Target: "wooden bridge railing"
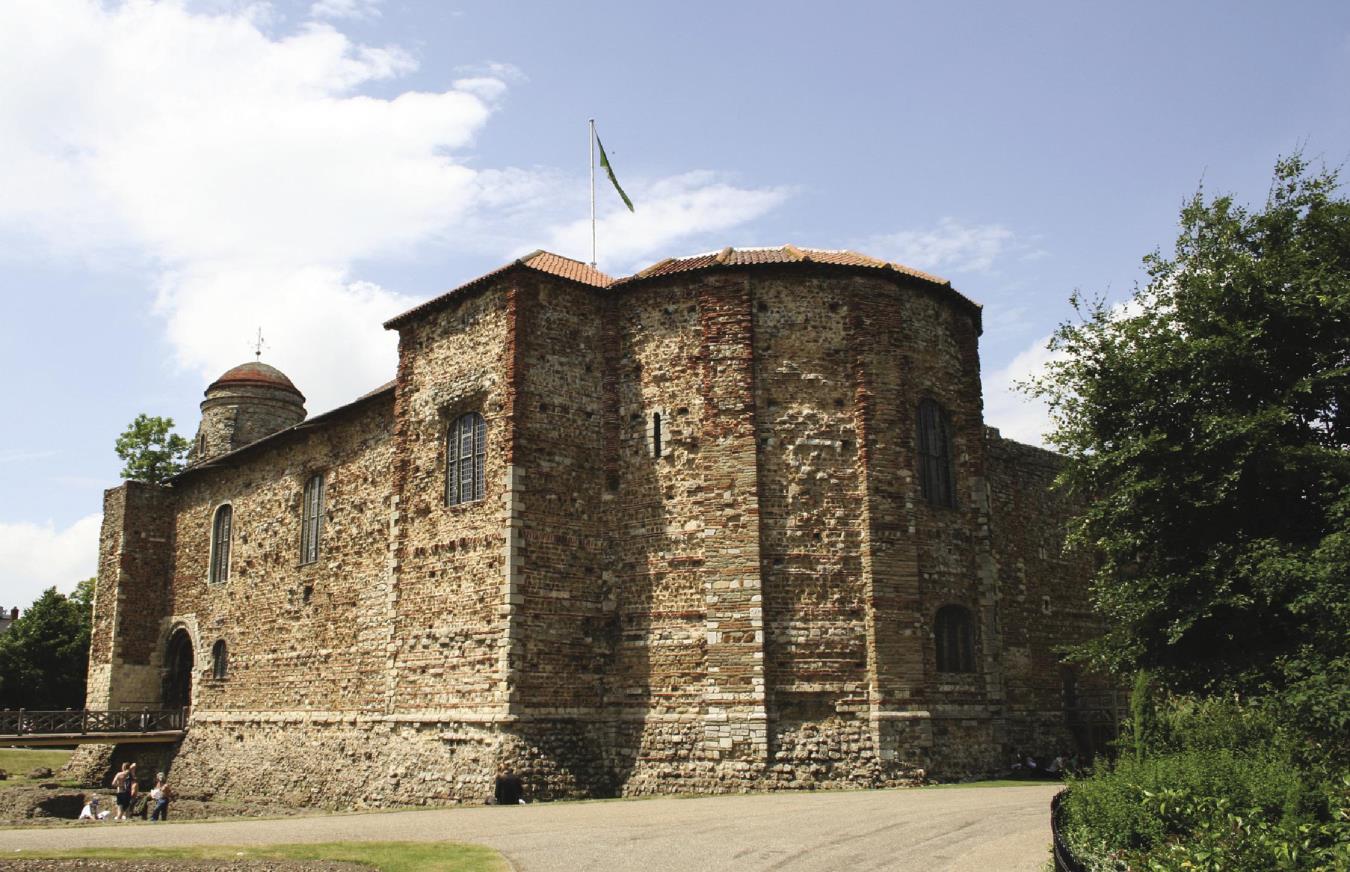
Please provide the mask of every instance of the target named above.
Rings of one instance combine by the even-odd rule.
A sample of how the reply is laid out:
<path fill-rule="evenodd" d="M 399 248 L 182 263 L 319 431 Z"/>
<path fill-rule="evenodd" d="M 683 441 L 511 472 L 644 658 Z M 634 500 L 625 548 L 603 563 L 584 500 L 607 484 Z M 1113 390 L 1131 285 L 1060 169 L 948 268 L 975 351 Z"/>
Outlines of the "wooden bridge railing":
<path fill-rule="evenodd" d="M 187 709 L 66 710 L 60 711 L 0 710 L 0 735 L 19 736 L 49 734 L 71 735 L 80 734 L 117 733 L 121 734 L 181 731 L 185 729 Z"/>

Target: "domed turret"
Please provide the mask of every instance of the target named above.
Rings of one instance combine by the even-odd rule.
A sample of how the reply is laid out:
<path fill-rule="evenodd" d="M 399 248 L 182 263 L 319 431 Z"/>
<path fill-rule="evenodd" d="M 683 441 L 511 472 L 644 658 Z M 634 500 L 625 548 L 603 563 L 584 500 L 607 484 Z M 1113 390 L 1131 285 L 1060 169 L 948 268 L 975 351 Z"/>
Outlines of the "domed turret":
<path fill-rule="evenodd" d="M 255 361 L 234 367 L 215 380 L 205 391 L 205 400 L 201 403 L 202 417 L 195 441 L 189 452 L 188 460 L 190 464 L 200 463 L 242 447 L 278 431 L 299 423 L 305 419 L 304 397 L 285 374 L 270 365 Z"/>

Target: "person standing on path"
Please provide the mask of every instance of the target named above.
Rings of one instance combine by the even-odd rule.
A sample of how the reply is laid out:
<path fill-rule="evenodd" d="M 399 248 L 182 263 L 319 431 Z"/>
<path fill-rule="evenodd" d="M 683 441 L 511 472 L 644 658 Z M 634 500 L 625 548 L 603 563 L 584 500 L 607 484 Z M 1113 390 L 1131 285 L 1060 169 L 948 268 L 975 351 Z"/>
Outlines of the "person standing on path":
<path fill-rule="evenodd" d="M 151 800 L 155 803 L 154 808 L 150 816 L 151 821 L 168 820 L 168 805 L 172 790 L 166 780 L 163 771 L 156 774 L 156 783 L 150 794 Z"/>
<path fill-rule="evenodd" d="M 120 771 L 114 775 L 111 785 L 114 791 L 117 810 L 114 821 L 126 820 L 130 801 L 130 763 L 124 762 Z"/>

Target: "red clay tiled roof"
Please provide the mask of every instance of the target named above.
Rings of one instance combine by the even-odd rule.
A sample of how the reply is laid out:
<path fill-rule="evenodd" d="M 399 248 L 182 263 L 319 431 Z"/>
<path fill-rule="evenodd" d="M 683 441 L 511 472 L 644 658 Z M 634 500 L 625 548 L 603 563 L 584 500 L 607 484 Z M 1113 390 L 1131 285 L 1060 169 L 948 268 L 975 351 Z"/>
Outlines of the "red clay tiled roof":
<path fill-rule="evenodd" d="M 950 289 L 950 280 L 900 264 L 885 261 L 852 251 L 802 248 L 790 245 L 768 248 L 725 248 L 718 252 L 710 252 L 682 258 L 672 258 L 661 261 L 631 276 L 618 280 L 614 284 L 625 284 L 650 278 L 701 269 L 787 263 L 815 263 L 849 267 L 860 267 L 891 271 Z"/>
<path fill-rule="evenodd" d="M 582 262 L 541 250 L 536 251 L 457 287 L 446 293 L 421 304 L 386 322 L 385 328 L 396 328 L 416 316 L 443 305 L 454 296 L 517 267 L 524 267 L 597 288 L 617 287 L 649 279 L 705 269 L 730 268 L 775 264 L 807 263 L 850 268 L 874 269 L 915 279 L 944 289 L 975 308 L 980 306 L 953 289 L 949 280 L 897 263 L 881 260 L 854 251 L 801 248 L 791 245 L 750 249 L 729 247 L 716 252 L 709 252 L 686 257 L 665 259 L 631 276 L 616 280 Z"/>
<path fill-rule="evenodd" d="M 258 361 L 250 361 L 232 368 L 220 376 L 207 388 L 208 392 L 214 388 L 234 384 L 245 384 L 284 389 L 300 394 L 298 390 L 287 376 L 276 368 Z"/>
<path fill-rule="evenodd" d="M 478 285 L 517 267 L 524 267 L 598 288 L 607 288 L 614 282 L 612 278 L 585 263 L 541 250 L 536 251 L 459 286 L 441 295 L 423 303 L 387 321 L 383 326 L 387 329 L 398 327 L 415 316 L 445 304 L 448 300 L 470 288 Z"/>
<path fill-rule="evenodd" d="M 545 251 L 539 250 L 519 261 L 524 265 L 540 271 L 604 289 L 615 281 L 609 276 L 596 270 L 588 264 Z"/>

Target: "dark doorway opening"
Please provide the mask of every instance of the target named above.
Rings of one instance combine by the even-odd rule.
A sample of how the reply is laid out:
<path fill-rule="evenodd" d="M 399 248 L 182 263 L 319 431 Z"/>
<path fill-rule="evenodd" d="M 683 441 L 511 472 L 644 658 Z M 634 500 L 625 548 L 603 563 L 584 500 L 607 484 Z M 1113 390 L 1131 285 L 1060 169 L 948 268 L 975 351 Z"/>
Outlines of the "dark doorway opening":
<path fill-rule="evenodd" d="M 171 635 L 165 655 L 164 700 L 165 708 L 188 708 L 191 703 L 191 689 L 194 660 L 192 641 L 186 630 L 179 628 Z"/>

